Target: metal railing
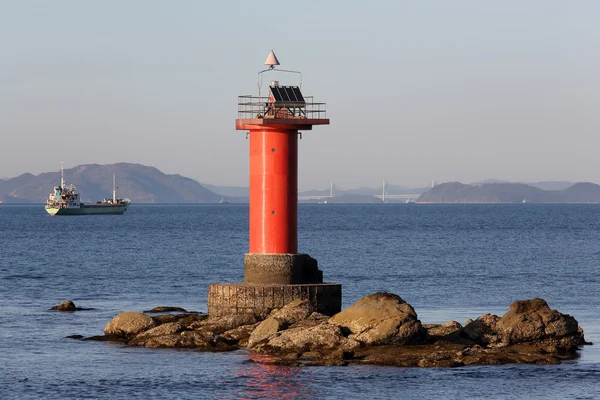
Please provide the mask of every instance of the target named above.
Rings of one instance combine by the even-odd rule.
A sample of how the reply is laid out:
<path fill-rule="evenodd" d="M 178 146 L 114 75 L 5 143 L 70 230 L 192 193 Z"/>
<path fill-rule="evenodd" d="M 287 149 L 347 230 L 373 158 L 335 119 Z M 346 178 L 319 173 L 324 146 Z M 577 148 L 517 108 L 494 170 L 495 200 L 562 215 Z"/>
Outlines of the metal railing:
<path fill-rule="evenodd" d="M 261 119 L 265 118 L 278 119 L 326 119 L 326 103 L 315 103 L 312 96 L 305 97 L 305 105 L 295 104 L 291 105 L 279 105 L 269 101 L 269 97 L 260 97 L 249 95 L 238 96 L 238 119 Z"/>

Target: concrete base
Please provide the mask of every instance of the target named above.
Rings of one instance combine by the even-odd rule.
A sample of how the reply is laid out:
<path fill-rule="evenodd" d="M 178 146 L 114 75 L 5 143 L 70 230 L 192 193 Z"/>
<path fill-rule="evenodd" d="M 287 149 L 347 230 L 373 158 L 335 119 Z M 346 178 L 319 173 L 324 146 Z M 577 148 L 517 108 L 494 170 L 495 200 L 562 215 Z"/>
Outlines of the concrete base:
<path fill-rule="evenodd" d="M 342 295 L 341 284 L 333 283 L 307 284 L 296 284 L 280 285 L 268 284 L 262 285 L 237 283 L 233 284 L 221 283 L 217 283 L 209 285 L 208 304 L 208 315 L 215 316 L 249 313 L 263 317 L 269 314 L 273 309 L 280 308 L 295 299 L 308 299 L 318 312 L 331 316 L 341 311 L 341 303 Z"/>
<path fill-rule="evenodd" d="M 323 274 L 318 268 L 317 260 L 311 257 L 307 254 L 265 254 L 247 253 L 244 257 L 244 282 L 248 284 L 275 285 L 304 284 L 314 284 L 323 282 Z"/>

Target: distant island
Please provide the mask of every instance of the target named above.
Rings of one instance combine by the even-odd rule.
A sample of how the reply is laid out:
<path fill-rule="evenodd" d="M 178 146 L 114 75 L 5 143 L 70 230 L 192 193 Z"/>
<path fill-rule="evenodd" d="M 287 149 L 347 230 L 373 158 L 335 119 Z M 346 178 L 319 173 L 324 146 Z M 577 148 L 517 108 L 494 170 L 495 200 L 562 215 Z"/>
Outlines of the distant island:
<path fill-rule="evenodd" d="M 222 196 L 207 189 L 193 179 L 184 177 L 178 174 L 166 174 L 153 167 L 128 163 L 118 163 L 109 165 L 87 164 L 64 170 L 66 183 L 75 185 L 83 201 L 95 202 L 112 195 L 112 176 L 116 175 L 119 196 L 130 199 L 134 203 L 219 203 Z M 60 184 L 60 171 L 56 171 L 33 175 L 28 173 L 9 179 L 0 180 L 0 200 L 4 203 L 44 203 L 55 185 Z M 228 201 L 235 200 L 231 197 Z"/>
<path fill-rule="evenodd" d="M 91 164 L 81 165 L 65 170 L 66 183 L 75 185 L 84 202 L 95 202 L 112 195 L 112 176 L 116 174 L 119 197 L 129 198 L 134 203 L 248 203 L 249 187 L 220 186 L 201 183 L 193 179 L 176 174 L 166 174 L 154 167 L 130 163 L 117 163 L 105 165 Z M 386 202 L 404 202 L 409 198 L 411 203 L 461 204 L 478 203 L 503 204 L 518 203 L 600 203 L 600 186 L 594 183 L 550 182 L 539 182 L 530 184 L 505 182 L 493 180 L 467 184 L 456 182 L 443 183 L 430 188 L 413 188 L 386 184 Z M 58 170 L 35 175 L 28 173 L 9 179 L 0 179 L 0 204 L 21 203 L 45 203 L 48 195 L 60 181 L 60 174 Z M 333 186 L 325 189 L 298 192 L 300 203 L 382 203 L 382 187 L 376 188 L 337 189 Z"/>
<path fill-rule="evenodd" d="M 545 190 L 535 186 L 521 183 L 486 183 L 478 185 L 468 185 L 457 182 L 451 182 L 435 186 L 423 194 L 417 199 L 417 203 L 431 203 L 452 204 L 459 203 L 463 204 L 476 203 L 501 204 L 520 203 L 600 203 L 600 186 L 590 182 L 575 183 L 562 190 Z"/>

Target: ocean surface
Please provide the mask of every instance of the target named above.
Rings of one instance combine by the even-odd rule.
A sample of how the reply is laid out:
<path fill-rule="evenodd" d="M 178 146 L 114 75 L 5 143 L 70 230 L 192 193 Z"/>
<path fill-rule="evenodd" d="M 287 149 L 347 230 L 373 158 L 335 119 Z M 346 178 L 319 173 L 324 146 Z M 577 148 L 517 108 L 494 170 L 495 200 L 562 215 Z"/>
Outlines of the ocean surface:
<path fill-rule="evenodd" d="M 98 336 L 113 317 L 122 311 L 141 311 L 162 305 L 178 306 L 205 312 L 209 282 L 239 282 L 243 280 L 243 255 L 248 246 L 248 205 L 134 205 L 122 216 L 49 217 L 41 206 L 0 205 L 0 399 L 234 399 L 249 398 L 318 399 L 431 399 L 600 399 L 600 205 L 419 205 L 391 204 L 369 205 L 300 205 L 299 210 L 299 249 L 317 259 L 327 281 L 342 283 L 344 308 L 365 295 L 379 291 L 395 292 L 412 305 L 423 323 L 461 322 L 489 312 L 502 316 L 514 300 L 540 297 L 548 301 L 550 307 L 574 316 L 585 330 L 586 339 L 597 344 L 584 347 L 578 359 L 558 365 L 518 365 L 465 367 L 454 369 L 406 369 L 378 366 L 318 367 L 279 367 L 252 362 L 254 356 L 245 351 L 222 353 L 135 348 L 112 344 L 65 339 L 70 335 Z M 48 310 L 68 298 L 89 311 L 62 313 Z"/>

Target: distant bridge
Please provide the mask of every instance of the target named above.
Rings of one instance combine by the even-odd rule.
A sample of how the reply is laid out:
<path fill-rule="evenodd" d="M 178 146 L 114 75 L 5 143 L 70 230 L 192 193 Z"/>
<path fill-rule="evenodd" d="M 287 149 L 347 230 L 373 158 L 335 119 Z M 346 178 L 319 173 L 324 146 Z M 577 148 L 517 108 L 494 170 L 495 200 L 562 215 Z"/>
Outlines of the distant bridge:
<path fill-rule="evenodd" d="M 392 195 L 386 194 L 385 197 L 382 193 L 381 195 L 373 195 L 373 196 L 383 201 L 391 200 L 416 201 L 420 195 L 418 194 L 396 194 Z M 336 198 L 336 196 L 328 196 L 322 195 L 318 196 L 317 195 L 313 196 L 298 196 L 298 201 L 317 200 L 328 200 Z"/>
<path fill-rule="evenodd" d="M 419 198 L 420 194 L 388 194 L 387 191 L 388 183 L 384 180 L 382 184 L 382 193 L 379 195 L 372 195 L 379 199 L 383 202 L 387 202 L 389 200 L 398 200 L 406 202 L 414 202 Z M 316 200 L 320 200 L 325 201 L 336 198 L 335 191 L 336 189 L 335 184 L 332 180 L 330 183 L 330 195 L 298 196 L 298 201 Z"/>

